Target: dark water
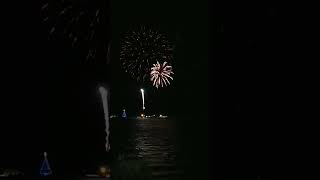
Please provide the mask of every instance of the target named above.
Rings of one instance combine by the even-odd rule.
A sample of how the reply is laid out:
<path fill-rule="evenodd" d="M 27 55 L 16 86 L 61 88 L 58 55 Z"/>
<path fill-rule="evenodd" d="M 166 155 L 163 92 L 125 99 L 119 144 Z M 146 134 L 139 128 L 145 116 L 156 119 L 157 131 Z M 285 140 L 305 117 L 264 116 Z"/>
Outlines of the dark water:
<path fill-rule="evenodd" d="M 110 147 L 119 155 L 124 155 L 134 159 L 138 159 L 146 161 L 151 168 L 154 179 L 178 179 L 182 174 L 180 163 L 180 150 L 177 138 L 177 131 L 175 127 L 174 119 L 130 119 L 126 120 L 116 119 L 112 119 L 111 125 L 112 141 L 113 147 Z"/>

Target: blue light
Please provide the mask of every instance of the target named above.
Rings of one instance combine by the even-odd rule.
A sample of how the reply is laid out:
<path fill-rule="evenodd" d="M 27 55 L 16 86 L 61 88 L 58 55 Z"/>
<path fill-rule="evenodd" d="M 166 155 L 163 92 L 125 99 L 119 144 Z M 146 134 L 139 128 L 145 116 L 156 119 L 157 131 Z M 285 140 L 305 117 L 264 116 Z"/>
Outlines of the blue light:
<path fill-rule="evenodd" d="M 47 155 L 46 151 L 45 153 L 44 151 L 44 160 L 41 167 L 40 171 L 40 175 L 43 176 L 47 176 L 52 175 L 52 172 L 48 162 Z"/>

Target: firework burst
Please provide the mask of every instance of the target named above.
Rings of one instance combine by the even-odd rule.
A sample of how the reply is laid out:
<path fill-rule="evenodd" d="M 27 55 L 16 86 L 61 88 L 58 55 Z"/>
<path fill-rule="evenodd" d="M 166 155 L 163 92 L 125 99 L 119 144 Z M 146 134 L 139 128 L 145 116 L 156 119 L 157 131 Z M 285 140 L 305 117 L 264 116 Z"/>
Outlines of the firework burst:
<path fill-rule="evenodd" d="M 163 62 L 165 61 L 169 63 L 172 59 L 172 52 L 173 50 L 171 45 L 167 39 L 165 35 L 155 30 L 147 28 L 143 26 L 137 29 L 127 32 L 121 41 L 120 58 L 121 63 L 123 69 L 134 77 L 139 81 L 145 81 L 149 75 L 150 71 L 150 67 L 158 61 Z"/>
<path fill-rule="evenodd" d="M 73 47 L 82 47 L 88 50 L 85 55 L 87 60 L 94 59 L 99 55 L 101 55 L 107 59 L 108 39 L 107 32 L 107 5 L 106 0 L 99 0 L 95 1 L 85 0 L 43 0 L 41 8 L 41 16 L 43 24 L 47 25 L 48 33 L 50 38 L 56 38 L 69 41 Z"/>
<path fill-rule="evenodd" d="M 175 74 L 172 71 L 172 66 L 169 66 L 166 61 L 162 64 L 161 65 L 158 61 L 155 65 L 154 63 L 153 66 L 151 69 L 151 74 L 150 72 L 151 80 L 153 83 L 153 87 L 154 85 L 157 89 L 160 85 L 162 87 L 166 86 L 170 84 L 169 79 L 173 80 L 173 77 L 172 79 L 171 74 Z"/>

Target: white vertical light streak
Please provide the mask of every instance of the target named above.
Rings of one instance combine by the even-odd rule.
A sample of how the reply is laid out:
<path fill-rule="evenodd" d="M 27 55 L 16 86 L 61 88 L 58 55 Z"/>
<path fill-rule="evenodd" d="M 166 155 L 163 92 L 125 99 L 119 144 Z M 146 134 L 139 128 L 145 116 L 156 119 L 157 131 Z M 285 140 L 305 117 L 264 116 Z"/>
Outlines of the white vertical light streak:
<path fill-rule="evenodd" d="M 141 89 L 142 97 L 143 107 L 143 111 L 145 109 L 144 100 L 144 91 L 145 90 Z"/>
<path fill-rule="evenodd" d="M 110 149 L 109 138 L 110 131 L 109 130 L 109 116 L 108 101 L 107 96 L 108 98 L 107 94 L 108 96 L 108 91 L 103 87 L 99 87 L 99 89 L 101 96 L 103 105 L 105 121 L 105 125 L 106 139 L 106 143 L 105 145 L 107 153 Z"/>

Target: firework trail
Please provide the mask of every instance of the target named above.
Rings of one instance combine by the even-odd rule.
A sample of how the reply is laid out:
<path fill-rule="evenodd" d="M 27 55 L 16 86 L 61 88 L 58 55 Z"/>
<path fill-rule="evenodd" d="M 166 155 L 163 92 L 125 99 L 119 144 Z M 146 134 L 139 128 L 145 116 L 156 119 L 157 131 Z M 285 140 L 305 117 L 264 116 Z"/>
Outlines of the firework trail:
<path fill-rule="evenodd" d="M 107 59 L 107 52 L 108 48 L 107 39 L 107 29 L 106 31 L 107 23 L 107 0 L 98 0 L 94 1 L 86 0 L 42 0 L 41 13 L 42 23 L 47 26 L 49 36 L 51 39 L 55 38 L 69 41 L 73 47 L 83 47 L 87 49 L 86 56 L 86 60 L 95 59 L 99 55 L 101 55 Z"/>
<path fill-rule="evenodd" d="M 149 75 L 152 64 L 156 63 L 157 61 L 164 62 L 164 61 L 169 62 L 173 59 L 172 54 L 173 49 L 171 45 L 167 39 L 165 35 L 153 29 L 148 28 L 141 26 L 140 28 L 133 30 L 127 32 L 123 37 L 120 44 L 121 45 L 120 52 L 120 59 L 123 69 L 128 73 L 139 81 L 145 81 Z"/>
<path fill-rule="evenodd" d="M 144 91 L 145 90 L 141 89 L 142 101 L 142 106 L 143 104 L 142 109 L 145 110 L 145 104 L 144 95 Z"/>
<path fill-rule="evenodd" d="M 151 80 L 153 83 L 153 87 L 154 85 L 157 89 L 160 85 L 162 87 L 166 86 L 170 84 L 169 79 L 173 80 L 172 76 L 169 74 L 174 74 L 172 71 L 172 67 L 170 66 L 168 66 L 167 62 L 165 62 L 162 64 L 161 65 L 158 61 L 155 65 L 154 63 L 153 66 L 151 69 L 151 74 L 150 72 Z"/>

